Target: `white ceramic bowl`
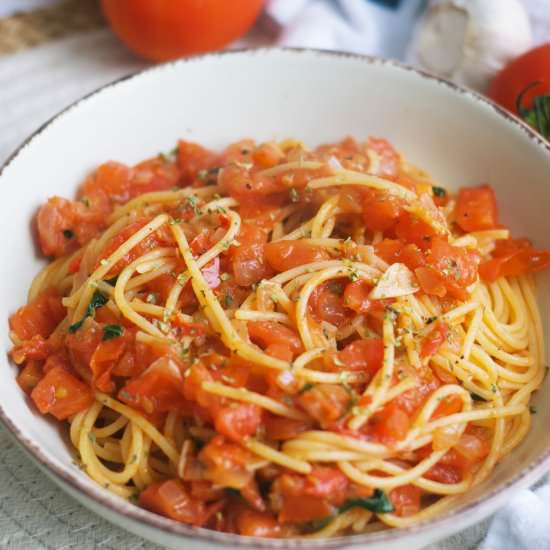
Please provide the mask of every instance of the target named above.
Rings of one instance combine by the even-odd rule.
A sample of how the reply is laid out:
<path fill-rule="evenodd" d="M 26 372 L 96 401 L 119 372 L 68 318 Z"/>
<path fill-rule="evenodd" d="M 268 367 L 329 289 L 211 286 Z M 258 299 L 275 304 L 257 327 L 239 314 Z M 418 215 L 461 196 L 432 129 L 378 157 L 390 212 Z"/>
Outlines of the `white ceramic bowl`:
<path fill-rule="evenodd" d="M 338 139 L 348 134 L 365 139 L 368 135 L 385 136 L 408 158 L 427 170 L 445 186 L 454 187 L 490 181 L 496 189 L 503 220 L 517 235 L 530 235 L 538 246 L 550 246 L 550 147 L 524 125 L 484 99 L 443 81 L 387 61 L 313 51 L 261 50 L 209 55 L 160 66 L 105 87 L 73 105 L 35 133 L 11 158 L 0 174 L 0 226 L 2 235 L 0 313 L 0 343 L 5 353 L 9 348 L 7 316 L 25 301 L 31 279 L 44 262 L 35 255 L 31 221 L 38 206 L 50 195 L 72 196 L 83 177 L 107 158 L 132 163 L 172 148 L 179 137 L 217 148 L 245 136 L 260 139 L 297 137 L 312 145 Z M 58 426 L 36 413 L 15 382 L 16 370 L 4 354 L 0 362 L 0 417 L 19 442 L 50 477 L 82 503 L 113 522 L 154 541 L 174 548 L 205 549 L 220 545 L 279 548 L 318 547 L 404 548 L 413 549 L 448 535 L 484 518 L 550 469 L 550 399 L 535 398 L 538 409 L 531 432 L 521 446 L 498 466 L 489 480 L 467 494 L 456 508 L 446 515 L 408 529 L 320 542 L 288 541 L 260 541 L 191 528 L 140 509 L 116 497 L 89 480 L 75 465 Z M 550 277 L 540 277 L 542 309 L 546 336 L 550 342 Z M 539 394 L 550 391 L 548 378 Z"/>

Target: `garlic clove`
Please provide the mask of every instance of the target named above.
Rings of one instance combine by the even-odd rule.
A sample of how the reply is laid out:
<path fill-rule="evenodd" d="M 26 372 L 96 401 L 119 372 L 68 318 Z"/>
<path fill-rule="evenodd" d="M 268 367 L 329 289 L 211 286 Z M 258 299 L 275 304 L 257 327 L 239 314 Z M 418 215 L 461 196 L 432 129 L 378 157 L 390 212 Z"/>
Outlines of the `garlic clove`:
<path fill-rule="evenodd" d="M 369 295 L 370 299 L 376 300 L 399 297 L 416 293 L 419 289 L 413 274 L 403 263 L 394 263 L 387 269 Z"/>

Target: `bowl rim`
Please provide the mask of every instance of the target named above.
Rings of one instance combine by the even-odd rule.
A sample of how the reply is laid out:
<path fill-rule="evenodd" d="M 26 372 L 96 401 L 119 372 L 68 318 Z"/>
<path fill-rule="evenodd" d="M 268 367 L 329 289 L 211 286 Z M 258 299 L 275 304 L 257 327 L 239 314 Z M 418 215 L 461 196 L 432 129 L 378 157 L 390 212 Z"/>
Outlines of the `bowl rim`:
<path fill-rule="evenodd" d="M 58 459 L 49 456 L 19 429 L 16 423 L 0 401 L 0 422 L 25 453 L 61 487 L 82 496 L 82 502 L 104 512 L 104 517 L 113 523 L 116 517 L 120 516 L 134 524 L 144 524 L 150 529 L 185 539 L 194 539 L 204 543 L 212 542 L 226 546 L 241 546 L 258 548 L 289 549 L 312 548 L 338 548 L 351 545 L 372 545 L 403 540 L 410 536 L 421 536 L 433 531 L 435 540 L 474 523 L 466 518 L 476 511 L 479 521 L 491 513 L 507 495 L 529 486 L 550 471 L 550 442 L 546 451 L 503 485 L 488 491 L 466 505 L 449 510 L 429 520 L 422 521 L 411 527 L 390 529 L 372 533 L 323 539 L 265 539 L 254 537 L 245 537 L 187 525 L 145 510 L 111 493 L 96 483 L 64 467 Z M 156 65 L 125 75 L 94 90 L 76 100 L 43 123 L 10 154 L 0 168 L 0 185 L 6 170 L 15 162 L 22 152 L 59 119 L 95 97 L 128 81 L 154 77 L 155 73 L 166 69 L 226 56 L 267 55 L 306 55 L 323 58 L 347 58 L 371 65 L 380 65 L 415 74 L 421 78 L 449 88 L 454 93 L 487 106 L 550 155 L 550 143 L 518 117 L 481 94 L 424 70 L 415 68 L 405 63 L 375 56 L 311 48 L 279 47 L 264 47 L 260 48 L 242 48 L 196 55 Z M 438 528 L 445 532 L 434 535 Z"/>

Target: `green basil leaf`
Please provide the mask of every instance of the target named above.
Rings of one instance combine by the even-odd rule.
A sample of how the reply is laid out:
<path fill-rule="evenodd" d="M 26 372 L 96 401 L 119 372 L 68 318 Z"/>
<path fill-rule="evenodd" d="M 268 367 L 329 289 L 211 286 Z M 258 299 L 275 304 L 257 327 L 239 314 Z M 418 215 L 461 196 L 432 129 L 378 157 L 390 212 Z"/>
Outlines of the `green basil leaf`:
<path fill-rule="evenodd" d="M 124 332 L 123 326 L 118 325 L 114 324 L 112 325 L 108 325 L 104 327 L 104 332 L 102 340 L 105 341 L 120 337 Z"/>
<path fill-rule="evenodd" d="M 69 332 L 74 333 L 78 331 L 82 326 L 87 317 L 93 317 L 95 310 L 103 306 L 108 302 L 108 298 L 103 295 L 100 291 L 96 290 L 93 295 L 91 300 L 82 319 L 79 321 L 69 326 Z"/>
<path fill-rule="evenodd" d="M 349 499 L 339 508 L 339 512 L 342 513 L 354 507 L 360 507 L 375 513 L 390 513 L 394 511 L 394 508 L 391 502 L 385 493 L 377 488 L 372 496 L 365 498 L 361 498 Z"/>

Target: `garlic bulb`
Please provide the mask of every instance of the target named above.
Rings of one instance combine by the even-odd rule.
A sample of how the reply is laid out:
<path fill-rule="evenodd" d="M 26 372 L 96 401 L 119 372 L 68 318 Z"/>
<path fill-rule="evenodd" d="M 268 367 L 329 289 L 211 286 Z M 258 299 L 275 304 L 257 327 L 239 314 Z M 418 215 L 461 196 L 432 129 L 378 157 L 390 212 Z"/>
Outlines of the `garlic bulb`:
<path fill-rule="evenodd" d="M 432 0 L 418 28 L 412 49 L 412 59 L 419 67 L 455 81 L 482 92 L 486 90 L 489 82 L 504 65 L 530 48 L 532 44 L 532 32 L 527 12 L 520 0 Z"/>

